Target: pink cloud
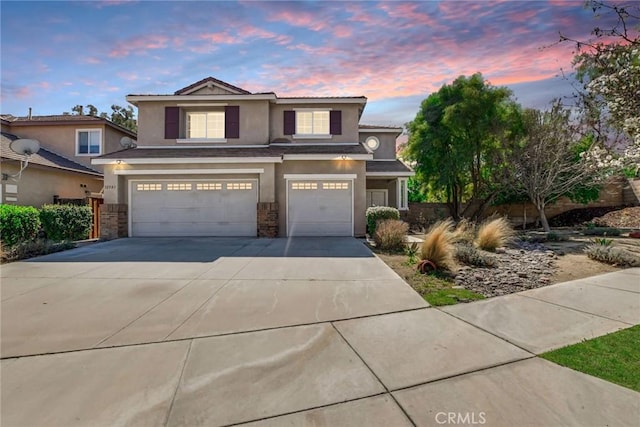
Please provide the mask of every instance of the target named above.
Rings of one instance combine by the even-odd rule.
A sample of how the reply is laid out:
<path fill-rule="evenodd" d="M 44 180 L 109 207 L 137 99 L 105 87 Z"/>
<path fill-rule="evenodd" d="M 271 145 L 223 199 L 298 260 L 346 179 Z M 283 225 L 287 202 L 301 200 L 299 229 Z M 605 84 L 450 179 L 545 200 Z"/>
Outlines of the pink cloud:
<path fill-rule="evenodd" d="M 215 33 L 206 33 L 199 36 L 200 39 L 209 41 L 213 43 L 233 44 L 236 40 L 234 37 L 225 32 L 219 32 Z"/>
<path fill-rule="evenodd" d="M 103 62 L 99 59 L 95 57 L 85 57 L 82 62 L 95 65 L 100 64 Z"/>
<path fill-rule="evenodd" d="M 112 50 L 109 52 L 109 56 L 118 58 L 128 56 L 133 53 L 156 49 L 162 49 L 168 46 L 170 40 L 168 36 L 157 34 L 150 34 L 147 35 L 135 37 L 116 43 Z"/>
<path fill-rule="evenodd" d="M 334 27 L 333 32 L 334 36 L 338 37 L 339 38 L 345 38 L 351 36 L 353 32 L 351 28 L 347 26 L 343 25 L 338 25 Z"/>
<path fill-rule="evenodd" d="M 270 21 L 284 23 L 293 26 L 308 28 L 314 31 L 319 31 L 327 27 L 326 23 L 323 19 L 319 19 L 318 15 L 309 12 L 301 11 L 296 11 L 284 9 L 285 10 L 280 10 L 270 13 L 267 19 Z"/>

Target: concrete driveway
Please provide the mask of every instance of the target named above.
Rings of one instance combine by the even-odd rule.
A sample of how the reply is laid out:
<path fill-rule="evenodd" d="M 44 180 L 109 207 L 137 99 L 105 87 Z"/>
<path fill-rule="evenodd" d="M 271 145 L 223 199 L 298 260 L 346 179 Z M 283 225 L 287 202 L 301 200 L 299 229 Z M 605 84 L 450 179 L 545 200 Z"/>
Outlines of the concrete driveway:
<path fill-rule="evenodd" d="M 246 425 L 381 426 L 439 425 L 454 416 L 486 425 L 628 425 L 640 415 L 640 394 L 537 358 L 537 349 L 554 347 L 630 326 L 637 311 L 639 270 L 587 282 L 513 298 L 507 297 L 440 310 L 430 308 L 409 286 L 355 238 L 288 239 L 125 239 L 102 243 L 33 260 L 2 266 L 1 426 Z M 609 304 L 618 304 L 631 299 L 612 319 Z M 569 295 L 574 303 L 561 305 L 557 301 Z M 553 336 L 539 339 L 536 329 Z M 556 329 L 545 326 L 553 320 Z"/>
<path fill-rule="evenodd" d="M 100 243 L 24 262 L 2 266 L 2 358 L 220 335 L 345 319 L 425 307 L 426 303 L 405 283 L 378 259 L 358 240 L 349 238 L 281 239 L 197 238 L 147 239 L 136 238 Z"/>

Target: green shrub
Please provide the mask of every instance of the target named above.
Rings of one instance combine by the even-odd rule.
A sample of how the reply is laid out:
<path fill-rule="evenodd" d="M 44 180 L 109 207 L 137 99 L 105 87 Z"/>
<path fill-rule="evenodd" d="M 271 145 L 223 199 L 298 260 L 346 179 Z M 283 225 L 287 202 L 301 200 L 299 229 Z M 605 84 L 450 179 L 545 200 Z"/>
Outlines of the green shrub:
<path fill-rule="evenodd" d="M 589 227 L 583 231 L 584 235 L 593 236 L 621 236 L 621 230 L 616 228 L 608 227 Z"/>
<path fill-rule="evenodd" d="M 418 243 L 414 241 L 411 245 L 407 245 L 404 250 L 405 254 L 409 257 L 408 258 L 407 264 L 412 265 L 416 263 L 418 259 L 418 252 L 420 251 L 420 247 Z"/>
<path fill-rule="evenodd" d="M 496 258 L 486 253 L 483 253 L 473 246 L 469 244 L 457 244 L 455 247 L 454 256 L 457 261 L 463 264 L 472 266 L 483 267 L 496 267 L 498 263 Z"/>
<path fill-rule="evenodd" d="M 613 244 L 613 240 L 612 239 L 600 238 L 595 238 L 594 237 L 593 242 L 595 245 L 606 246 L 610 246 Z"/>
<path fill-rule="evenodd" d="M 36 237 L 41 225 L 38 210 L 29 206 L 19 206 L 2 204 L 0 207 L 0 238 L 3 244 L 9 247 L 13 246 L 19 243 L 27 242 L 32 240 Z"/>
<path fill-rule="evenodd" d="M 399 220 L 400 216 L 398 209 L 390 207 L 382 206 L 377 206 L 375 207 L 370 207 L 366 210 L 367 230 L 370 236 L 374 236 L 377 224 L 380 221 L 388 219 L 392 219 Z"/>
<path fill-rule="evenodd" d="M 640 267 L 640 257 L 630 252 L 623 249 L 610 246 L 595 245 L 591 245 L 585 248 L 585 252 L 590 259 L 609 264 L 624 267 Z"/>
<path fill-rule="evenodd" d="M 62 205 L 44 205 L 40 213 L 41 222 L 48 239 L 55 241 L 80 240 L 88 238 L 92 225 L 92 212 L 90 206 Z"/>
<path fill-rule="evenodd" d="M 498 218 L 485 221 L 479 228 L 476 239 L 476 245 L 481 249 L 489 251 L 495 251 L 496 248 L 504 246 L 508 242 L 514 237 L 515 233 L 509 222 L 503 218 Z"/>
<path fill-rule="evenodd" d="M 377 247 L 382 250 L 393 251 L 402 251 L 405 246 L 405 237 L 408 231 L 408 224 L 402 221 L 394 219 L 389 219 L 378 222 L 376 230 L 373 237 Z"/>

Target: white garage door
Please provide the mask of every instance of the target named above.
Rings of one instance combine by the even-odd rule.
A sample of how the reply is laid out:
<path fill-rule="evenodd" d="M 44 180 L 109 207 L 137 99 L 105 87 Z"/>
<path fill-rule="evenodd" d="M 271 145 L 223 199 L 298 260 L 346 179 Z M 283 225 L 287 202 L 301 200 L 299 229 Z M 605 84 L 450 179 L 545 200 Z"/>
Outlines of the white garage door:
<path fill-rule="evenodd" d="M 131 217 L 131 236 L 256 236 L 257 232 L 257 180 L 210 180 L 204 181 L 196 180 L 190 181 L 184 180 L 159 180 L 157 181 L 133 181 L 130 188 L 131 192 L 130 215 Z"/>
<path fill-rule="evenodd" d="M 348 180 L 288 180 L 288 236 L 353 236 L 353 230 L 352 181 Z"/>

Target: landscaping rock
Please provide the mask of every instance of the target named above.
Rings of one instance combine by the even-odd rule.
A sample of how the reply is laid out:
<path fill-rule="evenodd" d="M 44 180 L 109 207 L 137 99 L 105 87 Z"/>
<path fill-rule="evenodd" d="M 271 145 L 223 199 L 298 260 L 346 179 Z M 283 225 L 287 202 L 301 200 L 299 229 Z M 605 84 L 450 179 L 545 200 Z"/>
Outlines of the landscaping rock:
<path fill-rule="evenodd" d="M 498 296 L 548 285 L 552 282 L 550 278 L 555 268 L 554 263 L 557 256 L 542 244 L 518 241 L 509 248 L 495 254 L 499 264 L 493 268 L 475 268 L 471 269 L 463 268 L 458 270 L 454 281 L 456 285 L 488 297 Z"/>

